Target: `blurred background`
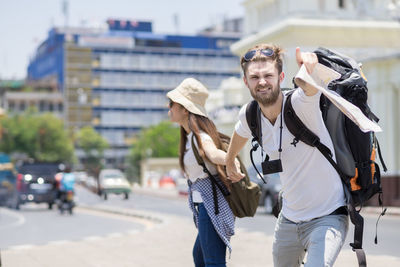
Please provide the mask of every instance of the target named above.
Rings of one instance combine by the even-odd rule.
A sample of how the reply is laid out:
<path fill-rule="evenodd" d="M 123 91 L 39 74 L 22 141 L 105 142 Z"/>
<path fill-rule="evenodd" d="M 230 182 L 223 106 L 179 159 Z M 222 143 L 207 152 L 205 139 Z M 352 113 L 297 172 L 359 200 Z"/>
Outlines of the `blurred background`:
<path fill-rule="evenodd" d="M 166 93 L 188 77 L 195 77 L 208 87 L 210 94 L 207 104 L 207 111 L 221 132 L 231 136 L 241 106 L 250 100 L 250 95 L 243 82 L 239 62 L 240 57 L 249 48 L 259 43 L 276 43 L 285 49 L 284 67 L 285 77 L 282 87 L 292 87 L 292 79 L 298 68 L 295 62 L 295 47 L 310 51 L 322 46 L 350 56 L 360 62 L 368 81 L 370 107 L 380 119 L 379 125 L 384 129 L 378 136 L 388 172 L 382 173 L 383 199 L 385 206 L 400 207 L 400 71 L 400 0 L 208 0 L 196 1 L 60 0 L 16 0 L 12 1 L 0 1 L 0 64 L 0 205 L 4 206 L 0 223 L 0 249 L 28 243 L 39 244 L 66 239 L 109 234 L 115 229 L 122 232 L 133 227 L 126 222 L 106 217 L 100 223 L 96 216 L 81 209 L 68 226 L 51 212 L 54 203 L 63 211 L 58 201 L 62 174 L 72 172 L 76 181 L 75 202 L 86 208 L 106 204 L 115 209 L 120 208 L 139 209 L 190 217 L 186 204 L 149 197 L 146 193 L 162 192 L 167 198 L 187 195 L 187 185 L 178 163 L 179 128 L 168 121 Z M 281 187 L 278 176 L 271 176 L 260 200 L 261 212 L 269 214 Z M 392 241 L 377 252 L 397 256 L 394 232 L 399 219 L 388 222 L 383 235 Z M 271 236 L 274 222 L 262 216 L 251 223 L 245 221 L 241 226 L 251 231 L 262 231 Z M 255 182 L 259 181 L 249 161 L 249 143 L 241 155 Z M 60 232 L 50 221 L 67 228 Z M 134 225 L 134 232 L 143 230 L 143 226 Z M 89 230 L 80 225 L 91 225 Z"/>
<path fill-rule="evenodd" d="M 183 176 L 178 169 L 177 153 L 179 129 L 168 122 L 166 92 L 174 88 L 186 77 L 194 77 L 206 85 L 211 93 L 207 106 L 210 115 L 222 132 L 231 135 L 240 107 L 251 98 L 240 77 L 239 57 L 250 47 L 261 42 L 277 43 L 286 49 L 284 69 L 286 76 L 283 86 L 288 88 L 297 69 L 294 59 L 295 46 L 309 52 L 321 45 L 353 57 L 363 64 L 363 69 L 369 81 L 369 101 L 373 111 L 377 114 L 384 132 L 378 135 L 389 172 L 385 174 L 385 180 L 395 192 L 387 194 L 386 203 L 400 205 L 399 171 L 400 167 L 399 117 L 400 87 L 400 2 L 396 0 L 361 0 L 245 1 L 204 1 L 200 2 L 178 1 L 82 1 L 3 1 L 0 8 L 2 41 L 0 45 L 0 74 L 1 132 L 0 149 L 17 167 L 25 162 L 46 162 L 71 164 L 73 171 L 85 172 L 90 183 L 98 182 L 100 170 L 105 168 L 120 169 L 131 183 L 141 186 L 159 186 L 162 178 L 168 175 L 174 182 Z M 241 155 L 249 166 L 248 152 Z"/>

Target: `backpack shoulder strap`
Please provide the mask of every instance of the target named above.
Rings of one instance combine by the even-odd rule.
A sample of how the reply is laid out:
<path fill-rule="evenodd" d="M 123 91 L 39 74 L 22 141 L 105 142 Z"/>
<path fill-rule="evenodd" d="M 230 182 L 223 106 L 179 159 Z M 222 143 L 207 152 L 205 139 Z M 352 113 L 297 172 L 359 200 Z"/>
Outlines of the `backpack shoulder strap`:
<path fill-rule="evenodd" d="M 218 187 L 221 192 L 224 196 L 226 196 L 230 194 L 226 187 L 224 188 L 222 184 L 222 182 L 218 182 L 217 179 L 219 178 L 215 178 L 209 171 L 206 166 L 204 161 L 200 155 L 199 154 L 194 142 L 194 134 L 192 134 L 191 143 L 192 149 L 197 162 L 203 169 L 204 172 L 209 176 L 211 183 L 213 196 L 214 204 L 214 211 L 215 215 L 218 215 L 219 213 L 218 196 L 216 191 L 216 187 Z"/>
<path fill-rule="evenodd" d="M 228 196 L 230 193 L 228 189 L 219 178 L 212 174 L 211 173 L 207 168 L 207 167 L 203 159 L 198 152 L 197 148 L 194 142 L 194 135 L 193 133 L 191 140 L 192 149 L 197 162 L 203 169 L 203 170 L 210 178 L 213 184 L 214 184 L 219 188 L 221 192 L 224 196 Z"/>
<path fill-rule="evenodd" d="M 191 142 L 191 146 L 195 157 L 198 164 L 199 165 L 203 167 L 203 169 L 208 169 L 205 166 L 205 164 L 203 159 L 199 154 L 196 146 L 194 140 L 194 134 L 192 134 Z M 208 173 L 208 170 L 207 171 Z"/>
<path fill-rule="evenodd" d="M 293 134 L 295 138 L 291 144 L 295 146 L 300 141 L 301 141 L 313 147 L 316 147 L 331 164 L 339 174 L 339 175 L 345 183 L 344 177 L 345 177 L 343 173 L 337 164 L 333 159 L 331 150 L 327 146 L 320 142 L 320 138 L 314 133 L 309 129 L 307 127 L 296 114 L 291 103 L 291 97 L 294 91 L 292 91 L 287 94 L 287 98 L 284 107 L 284 120 L 287 127 L 289 131 Z"/>
<path fill-rule="evenodd" d="M 307 144 L 311 146 L 315 147 L 320 141 L 319 137 L 310 130 L 308 129 L 297 115 L 291 103 L 291 98 L 294 91 L 290 91 L 287 95 L 286 101 L 284 105 L 284 120 L 287 127 L 289 131 L 293 134 L 295 138 L 291 144 L 295 146 L 300 140 Z"/>
<path fill-rule="evenodd" d="M 257 150 L 259 146 L 260 146 L 262 150 L 262 137 L 261 114 L 261 110 L 257 101 L 253 100 L 247 105 L 246 110 L 246 120 L 249 127 L 251 131 L 253 137 L 251 142 L 252 148 L 250 151 L 250 156 L 251 162 L 253 166 L 257 173 L 264 183 L 265 184 L 267 183 L 255 165 L 253 158 L 253 153 Z M 270 159 L 269 158 L 267 154 L 266 160 Z"/>
<path fill-rule="evenodd" d="M 249 127 L 253 136 L 252 143 L 255 141 L 261 146 L 262 146 L 262 140 L 261 119 L 261 110 L 257 102 L 258 101 L 253 100 L 247 105 L 246 110 L 246 120 Z"/>
<path fill-rule="evenodd" d="M 387 168 L 382 156 L 382 155 L 379 143 L 377 138 L 376 137 L 374 138 L 375 140 L 378 151 L 379 158 L 382 165 L 384 171 L 386 172 L 387 170 Z"/>

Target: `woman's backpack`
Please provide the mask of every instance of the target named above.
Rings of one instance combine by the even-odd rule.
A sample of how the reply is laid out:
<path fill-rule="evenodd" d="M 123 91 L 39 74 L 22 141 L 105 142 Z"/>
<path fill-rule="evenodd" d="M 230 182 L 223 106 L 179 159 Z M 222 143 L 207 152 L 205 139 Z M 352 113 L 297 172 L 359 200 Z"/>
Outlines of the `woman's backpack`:
<path fill-rule="evenodd" d="M 207 168 L 202 157 L 200 156 L 194 143 L 194 135 L 192 135 L 192 148 L 196 159 L 199 165 L 203 167 L 203 171 L 208 174 L 212 182 L 215 210 L 215 214 L 219 214 L 216 188 L 218 188 L 224 196 L 228 203 L 234 215 L 239 218 L 246 217 L 253 217 L 255 214 L 259 203 L 259 199 L 261 195 L 261 188 L 255 183 L 251 182 L 247 173 L 246 169 L 240 159 L 238 157 L 241 167 L 241 171 L 246 175 L 238 182 L 229 184 L 229 190 L 218 176 L 210 173 Z M 222 150 L 227 151 L 230 139 L 226 136 L 220 133 L 220 137 L 223 145 Z"/>

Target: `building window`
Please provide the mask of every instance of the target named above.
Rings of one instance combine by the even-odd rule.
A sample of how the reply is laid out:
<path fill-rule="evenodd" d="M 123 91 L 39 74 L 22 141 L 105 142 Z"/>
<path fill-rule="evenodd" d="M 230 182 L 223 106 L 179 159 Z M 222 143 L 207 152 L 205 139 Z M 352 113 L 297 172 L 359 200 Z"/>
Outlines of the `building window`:
<path fill-rule="evenodd" d="M 20 104 L 20 111 L 24 111 L 26 108 L 25 102 L 23 100 Z"/>
<path fill-rule="evenodd" d="M 39 110 L 40 112 L 44 112 L 46 107 L 45 108 L 45 103 L 42 99 L 39 103 Z"/>
<path fill-rule="evenodd" d="M 345 7 L 345 0 L 339 0 L 338 3 L 340 9 L 344 9 Z"/>
<path fill-rule="evenodd" d="M 14 101 L 9 101 L 8 108 L 11 112 L 12 111 L 15 109 L 15 105 Z"/>

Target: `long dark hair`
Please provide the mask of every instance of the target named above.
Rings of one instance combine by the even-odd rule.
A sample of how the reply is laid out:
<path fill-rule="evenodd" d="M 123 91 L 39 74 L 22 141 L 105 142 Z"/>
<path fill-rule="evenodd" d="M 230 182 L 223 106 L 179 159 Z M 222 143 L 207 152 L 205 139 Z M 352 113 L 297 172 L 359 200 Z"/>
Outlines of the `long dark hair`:
<path fill-rule="evenodd" d="M 214 123 L 209 118 L 189 112 L 188 121 L 189 128 L 193 133 L 197 142 L 199 155 L 203 158 L 211 162 L 207 157 L 204 151 L 201 140 L 200 135 L 200 131 L 202 131 L 209 135 L 218 149 L 223 149 L 223 145 L 222 139 L 226 139 L 229 140 L 229 137 L 218 132 L 216 127 Z M 180 140 L 180 146 L 179 161 L 181 169 L 185 172 L 185 168 L 183 159 L 186 152 L 186 144 L 188 141 L 191 142 L 191 140 L 187 140 L 187 134 L 183 127 L 181 127 L 180 132 L 181 137 Z M 229 184 L 225 170 L 224 166 L 220 165 L 216 165 L 217 171 L 222 181 L 228 186 Z"/>

